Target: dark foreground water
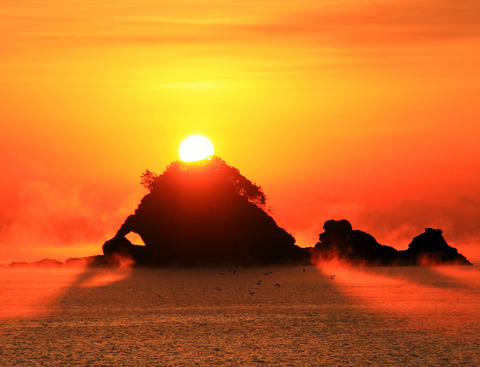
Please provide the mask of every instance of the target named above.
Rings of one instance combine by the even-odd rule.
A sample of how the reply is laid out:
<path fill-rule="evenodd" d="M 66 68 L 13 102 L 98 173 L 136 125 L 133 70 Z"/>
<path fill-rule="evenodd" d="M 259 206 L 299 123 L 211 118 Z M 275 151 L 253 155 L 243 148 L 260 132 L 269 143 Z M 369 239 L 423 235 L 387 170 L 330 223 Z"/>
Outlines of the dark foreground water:
<path fill-rule="evenodd" d="M 0 366 L 47 366 L 51 365 L 110 366 L 218 365 L 333 366 L 480 366 L 480 270 L 479 266 L 465 267 L 347 268 L 330 264 L 317 267 L 234 269 L 164 269 L 154 270 L 121 268 L 117 270 L 53 269 L 0 269 Z"/>

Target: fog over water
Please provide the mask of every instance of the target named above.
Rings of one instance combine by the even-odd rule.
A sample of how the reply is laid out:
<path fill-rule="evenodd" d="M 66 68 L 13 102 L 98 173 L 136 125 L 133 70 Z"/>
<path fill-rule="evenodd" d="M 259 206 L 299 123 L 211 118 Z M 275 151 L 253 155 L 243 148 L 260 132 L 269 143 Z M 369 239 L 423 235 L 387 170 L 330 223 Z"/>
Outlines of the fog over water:
<path fill-rule="evenodd" d="M 174 365 L 370 365 L 389 366 L 393 365 L 472 366 L 480 365 L 480 266 L 438 267 L 345 267 L 339 264 L 331 263 L 308 267 L 177 269 L 132 269 L 127 264 L 120 269 L 46 268 L 0 268 L 0 366 L 37 365 L 137 366 Z"/>

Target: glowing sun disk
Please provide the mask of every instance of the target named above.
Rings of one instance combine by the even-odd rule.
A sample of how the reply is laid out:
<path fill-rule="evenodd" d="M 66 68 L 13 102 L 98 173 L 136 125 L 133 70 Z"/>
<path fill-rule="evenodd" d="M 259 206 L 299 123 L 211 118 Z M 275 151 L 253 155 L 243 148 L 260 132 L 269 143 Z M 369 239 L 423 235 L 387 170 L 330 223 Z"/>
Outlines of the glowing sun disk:
<path fill-rule="evenodd" d="M 199 135 L 193 135 L 186 138 L 181 144 L 179 149 L 179 153 L 181 160 L 185 162 L 189 162 L 201 160 L 208 158 L 214 154 L 214 148 L 212 144 L 206 137 Z"/>

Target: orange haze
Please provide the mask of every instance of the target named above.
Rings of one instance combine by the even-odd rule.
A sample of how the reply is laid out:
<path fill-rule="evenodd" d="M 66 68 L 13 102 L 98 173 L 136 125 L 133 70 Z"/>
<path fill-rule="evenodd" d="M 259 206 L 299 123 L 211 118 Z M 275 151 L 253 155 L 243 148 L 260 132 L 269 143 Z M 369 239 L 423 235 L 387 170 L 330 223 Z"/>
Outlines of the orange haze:
<path fill-rule="evenodd" d="M 112 236 L 143 195 L 138 176 L 147 168 L 160 173 L 176 156 L 180 142 L 190 134 L 205 134 L 213 143 L 217 154 L 251 180 L 264 187 L 276 222 L 296 237 L 298 245 L 313 246 L 325 220 L 348 218 L 355 228 L 370 232 L 380 243 L 403 248 L 427 226 L 442 228 L 447 241 L 478 262 L 480 230 L 480 105 L 477 100 L 480 93 L 480 3 L 474 1 L 454 2 L 445 0 L 391 1 L 206 1 L 54 1 L 5 0 L 0 13 L 0 155 L 0 263 L 49 257 L 62 258 L 100 253 L 103 241 Z"/>

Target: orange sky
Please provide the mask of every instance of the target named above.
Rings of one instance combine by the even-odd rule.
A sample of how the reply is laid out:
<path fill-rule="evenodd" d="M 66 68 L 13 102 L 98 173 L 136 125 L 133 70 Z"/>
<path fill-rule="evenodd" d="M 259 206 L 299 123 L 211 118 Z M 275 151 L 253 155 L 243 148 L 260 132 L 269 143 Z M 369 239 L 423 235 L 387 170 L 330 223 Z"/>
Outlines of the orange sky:
<path fill-rule="evenodd" d="M 187 135 L 202 134 L 210 138 L 219 156 L 265 189 L 277 223 L 297 238 L 298 245 L 313 246 L 325 220 L 348 218 L 354 227 L 371 233 L 382 244 L 403 248 L 427 226 L 442 228 L 448 242 L 474 257 L 480 242 L 480 68 L 480 3 L 476 1 L 359 1 L 167 1 L 39 1 L 5 0 L 0 11 L 0 146 L 2 179 L 0 185 L 0 263 L 96 254 L 135 208 L 144 192 L 138 177 L 146 168 L 160 173 L 171 161 L 178 159 L 178 146 Z"/>

